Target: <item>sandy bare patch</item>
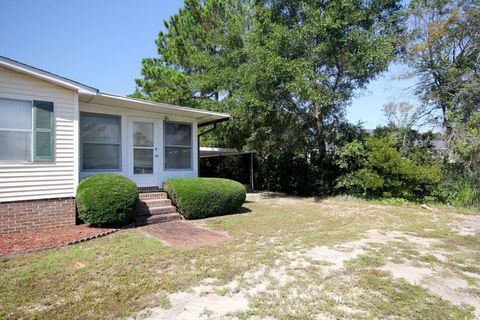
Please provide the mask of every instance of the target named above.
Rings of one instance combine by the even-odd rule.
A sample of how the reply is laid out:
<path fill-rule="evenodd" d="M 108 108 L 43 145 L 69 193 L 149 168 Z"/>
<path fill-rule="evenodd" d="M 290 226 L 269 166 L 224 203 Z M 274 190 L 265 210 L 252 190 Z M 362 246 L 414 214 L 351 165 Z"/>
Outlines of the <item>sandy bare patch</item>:
<path fill-rule="evenodd" d="M 387 262 L 385 265 L 380 268 L 380 270 L 391 273 L 394 277 L 398 278 L 402 278 L 408 282 L 413 285 L 420 285 L 422 280 L 426 277 L 431 275 L 435 272 L 429 268 L 423 267 L 418 267 L 413 265 L 409 262 L 399 264 L 391 262 Z"/>
<path fill-rule="evenodd" d="M 190 292 L 180 292 L 169 295 L 171 309 L 156 308 L 150 309 L 144 312 L 140 317 L 147 319 L 167 320 L 174 319 L 180 319 L 184 320 L 195 319 L 205 319 L 213 317 L 220 317 L 234 312 L 245 311 L 248 307 L 248 300 L 243 293 L 239 293 L 221 296 L 215 292 L 215 286 L 207 285 L 202 285 L 192 289 Z"/>
<path fill-rule="evenodd" d="M 268 290 L 270 285 L 274 285 L 276 289 L 285 285 L 296 279 L 292 276 L 287 274 L 286 269 L 282 267 L 271 269 L 267 267 L 262 267 L 257 270 L 245 273 L 232 281 L 223 286 L 215 285 L 216 280 L 212 278 L 208 278 L 204 279 L 203 284 L 193 288 L 189 291 L 173 293 L 168 296 L 171 307 L 167 309 L 159 307 L 145 310 L 137 316 L 140 318 L 152 320 L 189 319 L 219 319 L 233 313 L 247 311 L 249 303 L 249 298 L 262 291 Z"/>
<path fill-rule="evenodd" d="M 480 320 L 480 299 L 464 290 L 469 288 L 468 281 L 459 278 L 452 274 L 445 274 L 445 271 L 441 272 L 434 272 L 430 269 L 421 267 L 415 267 L 408 264 L 400 264 L 388 263 L 380 269 L 390 272 L 394 277 L 403 279 L 413 285 L 419 285 L 431 293 L 444 299 L 455 305 L 461 306 L 466 305 L 474 306 L 476 318 Z"/>
<path fill-rule="evenodd" d="M 365 238 L 355 241 L 348 242 L 334 246 L 333 248 L 325 246 L 317 246 L 309 250 L 305 254 L 289 253 L 290 259 L 308 258 L 314 261 L 327 263 L 327 265 L 321 268 L 325 271 L 330 272 L 340 270 L 344 267 L 344 263 L 349 260 L 356 258 L 367 251 L 373 244 L 383 244 L 392 241 L 405 241 L 427 249 L 433 245 L 441 243 L 441 241 L 437 239 L 424 238 L 397 231 L 383 233 L 377 230 L 369 230 Z"/>
<path fill-rule="evenodd" d="M 365 238 L 355 241 L 348 242 L 331 247 L 323 246 L 314 247 L 303 254 L 293 253 L 288 253 L 291 259 L 308 258 L 314 261 L 327 263 L 320 268 L 327 274 L 336 271 L 342 270 L 346 261 L 356 258 L 363 254 L 367 253 L 373 244 L 385 244 L 391 241 L 401 241 L 413 244 L 419 248 L 420 252 L 429 253 L 435 256 L 438 260 L 443 261 L 447 259 L 443 253 L 436 252 L 432 253 L 431 247 L 441 243 L 440 239 L 435 239 L 419 237 L 401 232 L 395 231 L 384 233 L 374 230 L 370 230 L 367 234 Z M 389 273 L 396 278 L 401 278 L 413 285 L 419 285 L 431 293 L 440 297 L 450 302 L 455 305 L 469 305 L 475 308 L 476 317 L 480 319 L 480 298 L 468 293 L 465 289 L 470 289 L 467 281 L 459 278 L 452 274 L 445 276 L 446 269 L 435 270 L 430 267 L 414 265 L 409 261 L 402 263 L 396 263 L 389 261 L 379 269 Z"/>
<path fill-rule="evenodd" d="M 376 230 L 369 230 L 363 239 L 342 243 L 331 247 L 325 246 L 317 246 L 306 250 L 286 252 L 284 258 L 276 260 L 273 269 L 265 266 L 240 275 L 234 280 L 224 285 L 216 285 L 216 280 L 212 278 L 205 279 L 202 285 L 196 287 L 189 291 L 174 293 L 168 296 L 171 305 L 169 309 L 157 308 L 144 311 L 140 316 L 149 319 L 221 319 L 238 312 L 246 312 L 249 308 L 249 302 L 252 297 L 262 292 L 268 292 L 277 295 L 283 287 L 298 280 L 292 270 L 310 272 L 306 270 L 315 262 L 322 272 L 327 275 L 344 269 L 347 261 L 378 249 L 380 245 L 400 243 L 408 243 L 422 253 L 433 255 L 440 261 L 448 260 L 444 253 L 433 248 L 442 242 L 438 239 L 419 237 L 411 234 L 397 231 L 383 232 Z M 468 291 L 469 287 L 468 282 L 457 277 L 452 273 L 445 275 L 447 271 L 439 267 L 434 269 L 428 264 L 415 264 L 410 261 L 400 263 L 388 262 L 378 269 L 389 273 L 395 278 L 401 278 L 413 285 L 418 285 L 431 293 L 440 297 L 456 305 L 469 305 L 474 307 L 476 316 L 480 318 L 480 300 Z M 353 291 L 332 298 L 338 305 L 337 310 L 352 317 L 368 314 L 361 310 L 355 309 L 355 300 Z M 293 286 L 288 296 L 294 300 L 307 298 L 320 288 L 298 290 Z M 326 313 L 317 315 L 319 319 L 329 319 L 332 315 Z M 348 275 L 342 275 L 342 281 L 348 282 Z M 266 238 L 261 241 L 270 242 Z M 321 294 L 328 295 L 328 291 Z"/>
<path fill-rule="evenodd" d="M 451 224 L 452 229 L 456 231 L 459 235 L 464 236 L 474 236 L 480 232 L 480 215 L 472 215 L 456 214 L 453 216 L 454 220 Z"/>

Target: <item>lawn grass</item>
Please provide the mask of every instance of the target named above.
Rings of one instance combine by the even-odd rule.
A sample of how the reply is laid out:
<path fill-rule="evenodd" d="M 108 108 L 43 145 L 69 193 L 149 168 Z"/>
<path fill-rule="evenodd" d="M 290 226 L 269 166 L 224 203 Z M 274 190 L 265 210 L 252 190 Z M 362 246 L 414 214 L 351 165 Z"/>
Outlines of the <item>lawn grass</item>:
<path fill-rule="evenodd" d="M 213 218 L 194 222 L 229 234 L 235 241 L 220 245 L 190 250 L 169 247 L 135 229 L 125 230 L 101 239 L 44 252 L 9 258 L 0 258 L 0 319 L 32 318 L 45 319 L 101 319 L 133 316 L 142 309 L 157 306 L 169 307 L 169 294 L 198 286 L 205 278 L 215 278 L 219 295 L 229 294 L 221 286 L 248 272 L 265 266 L 272 268 L 286 261 L 288 252 L 300 252 L 316 246 L 329 246 L 361 239 L 368 230 L 397 231 L 414 234 L 418 237 L 438 239 L 443 242 L 436 247 L 449 253 L 448 260 L 440 261 L 433 255 L 419 251 L 414 247 L 396 241 L 382 245 L 349 262 L 344 270 L 333 273 L 327 280 L 317 271 L 321 269 L 321 263 L 313 263 L 306 269 L 287 268 L 287 272 L 296 279 L 286 285 L 272 284 L 269 291 L 251 297 L 249 311 L 234 314 L 240 318 L 271 316 L 281 319 L 309 319 L 322 314 L 332 315 L 337 317 L 427 319 L 463 319 L 472 317 L 471 308 L 452 305 L 420 288 L 376 270 L 388 259 L 415 260 L 424 264 L 441 266 L 460 274 L 464 271 L 478 273 L 480 242 L 477 237 L 457 235 L 450 227 L 452 207 L 436 207 L 432 213 L 413 204 L 389 205 L 348 198 L 329 198 L 325 199 L 281 197 L 263 198 L 255 196 L 245 203 L 241 214 Z M 362 311 L 355 316 L 344 310 L 346 306 Z M 306 296 L 290 296 L 291 291 L 308 292 Z M 343 299 L 343 309 L 339 308 L 338 296 Z M 206 305 L 205 317 L 211 313 Z M 352 288 L 356 288 L 357 294 L 352 296 Z M 469 279 L 474 285 L 476 279 Z"/>

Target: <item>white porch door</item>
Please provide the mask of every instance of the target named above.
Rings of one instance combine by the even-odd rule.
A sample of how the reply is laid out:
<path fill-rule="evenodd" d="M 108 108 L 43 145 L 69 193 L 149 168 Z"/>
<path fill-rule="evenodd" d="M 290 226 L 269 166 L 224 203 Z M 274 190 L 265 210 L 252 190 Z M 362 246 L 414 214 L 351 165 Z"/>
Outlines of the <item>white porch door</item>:
<path fill-rule="evenodd" d="M 134 118 L 130 118 L 129 123 L 129 173 L 132 179 L 139 187 L 154 186 L 158 186 L 159 182 L 159 176 L 160 172 L 159 167 L 159 136 L 158 121 L 152 119 Z"/>

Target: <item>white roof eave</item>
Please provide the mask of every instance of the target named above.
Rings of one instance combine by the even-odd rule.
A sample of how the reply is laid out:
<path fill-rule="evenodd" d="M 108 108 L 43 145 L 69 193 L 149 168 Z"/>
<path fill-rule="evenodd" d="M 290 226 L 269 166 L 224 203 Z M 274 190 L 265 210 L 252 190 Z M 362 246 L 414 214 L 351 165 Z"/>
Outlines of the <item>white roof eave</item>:
<path fill-rule="evenodd" d="M 156 111 L 162 111 L 167 113 L 170 111 L 180 113 L 184 116 L 194 118 L 199 120 L 199 124 L 225 119 L 230 119 L 231 117 L 229 114 L 216 112 L 212 111 L 168 104 L 126 97 L 102 92 L 98 92 L 91 102 L 101 101 L 104 102 L 110 102 L 114 105 L 116 101 L 123 104 L 128 104 L 133 107 L 138 106 L 147 107 L 151 107 L 156 109 Z"/>

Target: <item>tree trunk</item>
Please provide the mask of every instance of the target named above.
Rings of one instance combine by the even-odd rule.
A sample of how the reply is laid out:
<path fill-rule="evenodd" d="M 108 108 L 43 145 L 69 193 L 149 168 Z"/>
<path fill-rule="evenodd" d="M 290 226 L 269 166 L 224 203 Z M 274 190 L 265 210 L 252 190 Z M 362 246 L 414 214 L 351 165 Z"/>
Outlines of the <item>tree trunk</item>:
<path fill-rule="evenodd" d="M 323 115 L 321 111 L 321 110 L 320 106 L 316 107 L 315 118 L 317 132 L 316 135 L 316 143 L 318 151 L 318 162 L 322 161 L 325 157 L 326 153 L 326 143 L 324 133 L 324 122 Z"/>
<path fill-rule="evenodd" d="M 452 127 L 450 122 L 448 118 L 447 111 L 447 107 L 446 105 L 442 103 L 441 105 L 443 120 L 443 125 L 446 131 L 445 131 L 448 138 L 452 133 Z"/>
<path fill-rule="evenodd" d="M 445 137 L 446 151 L 444 155 L 443 156 L 443 160 L 444 164 L 448 163 L 448 162 L 453 155 L 453 145 L 452 141 L 453 129 L 451 123 L 448 118 L 448 113 L 447 106 L 443 103 L 441 103 L 442 114 L 443 118 L 443 126 L 445 130 Z"/>

